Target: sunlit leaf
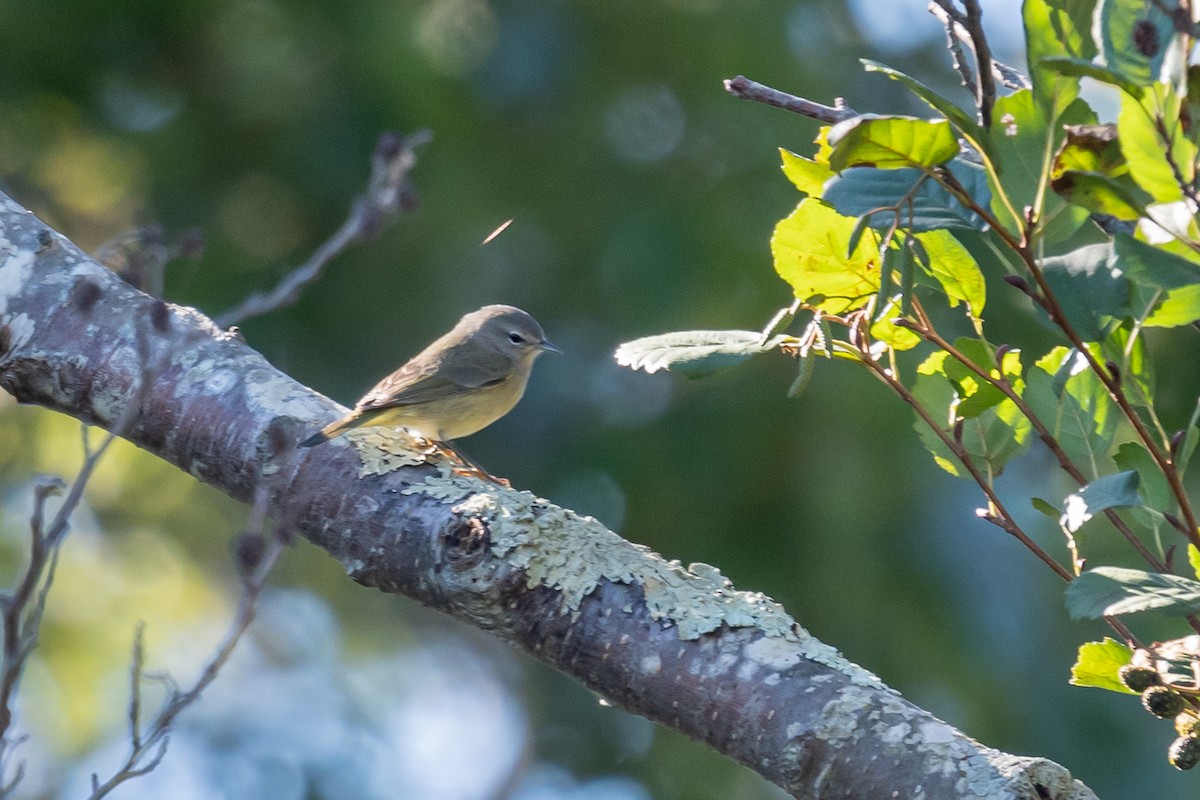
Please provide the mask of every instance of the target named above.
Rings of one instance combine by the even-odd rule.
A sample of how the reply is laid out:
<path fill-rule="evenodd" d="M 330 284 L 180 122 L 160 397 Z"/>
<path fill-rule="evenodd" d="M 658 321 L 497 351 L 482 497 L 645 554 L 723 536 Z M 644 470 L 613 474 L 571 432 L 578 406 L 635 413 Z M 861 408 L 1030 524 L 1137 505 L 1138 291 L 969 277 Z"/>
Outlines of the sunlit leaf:
<path fill-rule="evenodd" d="M 972 316 L 980 319 L 986 302 L 986 284 L 980 267 L 967 249 L 946 230 L 923 233 L 916 236 L 927 252 L 929 263 L 928 269 L 946 293 L 951 307 L 957 306 L 959 302 L 965 302 Z"/>
<path fill-rule="evenodd" d="M 917 346 L 921 341 L 920 337 L 912 331 L 894 324 L 892 320 L 901 315 L 899 295 L 886 300 L 886 305 L 879 317 L 872 325 L 870 329 L 871 334 L 874 338 L 887 344 L 897 350 L 908 350 Z"/>
<path fill-rule="evenodd" d="M 1077 99 L 1059 114 L 1054 126 L 1049 125 L 1044 111 L 1037 105 L 1031 90 L 1022 90 L 997 100 L 994 106 L 991 132 L 994 145 L 1002 169 L 999 176 L 1000 184 L 1014 211 L 1018 213 L 1025 207 L 1036 207 L 1044 172 L 1050 168 L 1052 154 L 1056 152 L 1066 136 L 1063 126 L 1096 123 L 1094 112 L 1081 100 Z M 1056 194 L 1048 193 L 1041 206 L 1043 233 L 1047 242 L 1062 241 L 1074 233 L 1088 218 L 1088 210 L 1069 204 Z M 993 186 L 993 211 L 1014 233 L 1023 227 L 1023 220 L 1013 219 L 1007 207 L 1000 202 L 997 187 Z"/>
<path fill-rule="evenodd" d="M 1092 212 L 1109 215 L 1118 219 L 1130 221 L 1138 219 L 1146 213 L 1144 203 L 1128 188 L 1112 178 L 1097 172 L 1067 171 L 1052 180 L 1051 187 L 1059 196 L 1073 204 Z"/>
<path fill-rule="evenodd" d="M 999 474 L 1007 463 L 1026 449 L 1030 441 L 1031 425 L 1011 400 L 1005 400 L 962 422 L 962 446 L 970 455 L 976 467 L 994 476 Z M 954 420 L 959 417 L 958 409 L 969 386 L 961 379 L 956 381 L 946 373 L 962 376 L 963 368 L 943 350 L 930 355 L 918 368 L 918 374 L 912 390 L 915 398 L 938 422 L 941 430 L 952 435 Z M 918 414 L 914 424 L 919 437 L 938 465 L 953 475 L 962 475 L 961 468 L 951 451 Z M 1019 358 L 1014 357 L 1015 363 L 1019 365 Z"/>
<path fill-rule="evenodd" d="M 861 115 L 837 124 L 830 131 L 828 140 L 833 149 L 830 158 L 830 167 L 838 172 L 854 166 L 868 166 L 884 169 L 893 169 L 909 167 L 932 167 L 945 163 L 958 155 L 959 145 L 952 126 L 945 120 L 929 120 L 899 116 Z"/>
<path fill-rule="evenodd" d="M 1107 453 L 1115 434 L 1118 418 L 1108 391 L 1088 367 L 1085 359 L 1074 350 L 1058 347 L 1039 360 L 1027 373 L 1024 396 L 1033 411 L 1046 426 L 1068 456 L 1089 476 L 1097 476 L 1110 471 Z"/>
<path fill-rule="evenodd" d="M 796 297 L 807 302 L 819 296 L 818 307 L 831 313 L 839 313 L 861 306 L 879 290 L 879 253 L 864 240 L 848 255 L 848 244 L 856 223 L 815 200 L 803 200 L 791 215 L 777 224 L 771 242 L 775 268 L 778 274 L 791 285 Z"/>
<path fill-rule="evenodd" d="M 1123 94 L 1117 124 L 1119 144 L 1133 179 L 1157 202 L 1173 202 L 1184 198 L 1184 191 L 1179 182 L 1190 183 L 1196 176 L 1197 147 L 1186 134 L 1181 119 L 1182 100 L 1169 84 L 1154 84 L 1140 100 Z"/>
<path fill-rule="evenodd" d="M 828 167 L 811 159 L 806 158 L 781 148 L 782 169 L 786 177 L 802 192 L 813 197 L 820 197 L 824 184 L 835 175 Z"/>
<path fill-rule="evenodd" d="M 1027 58 L 1034 95 L 1040 105 L 1052 118 L 1078 95 L 1079 82 L 1077 77 L 1045 67 L 1043 59 L 1051 57 L 1091 60 L 1097 52 L 1090 31 L 1095 0 L 1023 0 L 1022 12 L 1026 38 Z"/>
<path fill-rule="evenodd" d="M 862 59 L 865 70 L 869 72 L 878 72 L 903 84 L 932 108 L 947 118 L 977 150 L 986 156 L 990 154 L 990 143 L 986 130 L 976 122 L 973 116 L 957 105 L 943 97 L 921 82 L 904 73 L 875 61 Z"/>
<path fill-rule="evenodd" d="M 1169 52 L 1178 46 L 1174 41 L 1174 26 L 1168 15 L 1151 2 L 1144 0 L 1101 0 L 1095 22 L 1094 33 L 1098 40 L 1100 63 L 1115 71 L 1131 82 L 1143 86 L 1148 86 L 1162 78 L 1163 64 Z"/>
<path fill-rule="evenodd" d="M 1119 677 L 1118 671 L 1132 660 L 1132 652 L 1128 646 L 1111 638 L 1106 638 L 1101 642 L 1089 642 L 1080 646 L 1076 661 L 1072 668 L 1070 683 L 1077 686 L 1098 688 L 1128 694 L 1138 693 L 1126 687 Z"/>
<path fill-rule="evenodd" d="M 678 372 L 692 378 L 707 376 L 720 369 L 742 362 L 755 355 L 774 349 L 790 338 L 780 335 L 766 340 L 760 332 L 736 330 L 682 331 L 642 338 L 621 344 L 614 354 L 615 360 L 621 365 L 651 373 L 663 370 Z"/>
<path fill-rule="evenodd" d="M 1168 574 L 1116 567 L 1097 567 L 1083 573 L 1070 584 L 1066 591 L 1066 605 L 1073 619 L 1088 619 L 1158 610 L 1174 615 L 1184 615 L 1200 611 L 1200 581 Z"/>

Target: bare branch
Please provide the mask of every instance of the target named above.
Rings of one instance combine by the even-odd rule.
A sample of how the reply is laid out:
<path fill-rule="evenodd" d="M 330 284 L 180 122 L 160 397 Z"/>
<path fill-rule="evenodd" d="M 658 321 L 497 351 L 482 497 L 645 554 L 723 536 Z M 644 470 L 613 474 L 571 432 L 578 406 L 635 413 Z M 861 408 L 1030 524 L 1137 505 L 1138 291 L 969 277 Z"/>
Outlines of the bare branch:
<path fill-rule="evenodd" d="M 996 95 L 994 71 L 999 69 L 1006 78 L 1012 78 L 1015 71 L 993 60 L 982 24 L 982 9 L 977 0 L 962 0 L 965 11 L 959 11 L 953 0 L 930 0 L 929 11 L 941 21 L 946 30 L 948 43 L 956 69 L 962 78 L 963 84 L 974 96 L 980 123 L 989 128 Z M 970 66 L 959 43 L 967 43 L 974 55 L 974 61 Z"/>
<path fill-rule="evenodd" d="M 195 702 L 217 677 L 255 616 L 257 605 L 268 576 L 283 551 L 284 543 L 280 536 L 272 536 L 267 543 L 266 549 L 256 568 L 244 578 L 242 593 L 230 628 L 195 682 L 185 691 L 174 690 L 151 724 L 143 733 L 140 729 L 141 683 L 144 678 L 142 640 L 143 626 L 139 626 L 135 633 L 134 656 L 131 666 L 130 733 L 130 752 L 110 778 L 101 783 L 96 775 L 92 776 L 92 790 L 88 800 L 99 800 L 127 781 L 153 771 L 166 755 L 171 729 L 178 716 Z M 265 508 L 265 498 L 260 505 Z"/>
<path fill-rule="evenodd" d="M 372 157 L 372 169 L 367 191 L 355 200 L 345 221 L 304 263 L 294 268 L 269 292 L 250 295 L 240 304 L 218 316 L 215 321 L 218 326 L 224 328 L 243 323 L 247 319 L 283 308 L 295 302 L 304 288 L 318 278 L 327 264 L 353 242 L 368 239 L 378 234 L 387 221 L 401 212 L 411 210 L 415 205 L 415 194 L 408 181 L 409 174 L 416 163 L 415 148 L 432 140 L 432 133 L 422 130 L 405 137 L 392 133 L 385 133 L 379 139 Z"/>
<path fill-rule="evenodd" d="M 858 113 L 840 103 L 834 107 L 821 104 L 783 92 L 741 76 L 723 81 L 727 92 L 736 97 L 761 103 L 793 112 L 817 120 L 826 124 L 834 124 L 858 116 Z"/>

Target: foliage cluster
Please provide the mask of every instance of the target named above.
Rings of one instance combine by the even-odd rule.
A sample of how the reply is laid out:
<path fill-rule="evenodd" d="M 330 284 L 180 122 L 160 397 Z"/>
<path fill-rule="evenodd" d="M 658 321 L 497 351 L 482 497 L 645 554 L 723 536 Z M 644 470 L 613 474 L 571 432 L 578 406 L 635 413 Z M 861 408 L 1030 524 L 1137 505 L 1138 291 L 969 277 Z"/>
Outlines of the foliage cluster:
<path fill-rule="evenodd" d="M 977 101 L 971 113 L 912 77 L 871 60 L 864 67 L 899 82 L 933 109 L 931 118 L 855 113 L 821 131 L 811 156 L 783 151 L 783 171 L 805 198 L 776 226 L 771 243 L 776 271 L 796 296 L 762 331 L 683 331 L 625 343 L 615 354 L 619 363 L 652 372 L 663 367 L 697 376 L 778 348 L 800 362 L 792 395 L 805 388 L 818 358 L 836 359 L 865 369 L 912 409 L 919 438 L 940 468 L 975 482 L 987 501 L 977 514 L 1019 541 L 1067 584 L 1066 604 L 1075 618 L 1106 618 L 1121 639 L 1083 644 L 1071 679 L 1074 684 L 1131 692 L 1118 673 L 1136 657 L 1159 676 L 1150 691 L 1184 700 L 1177 712 L 1194 719 L 1200 707 L 1200 636 L 1143 644 L 1123 617 L 1156 609 L 1200 633 L 1200 528 L 1184 479 L 1200 436 L 1200 403 L 1182 430 L 1168 430 L 1156 400 L 1156 377 L 1172 378 L 1146 341 L 1155 329 L 1185 329 L 1200 321 L 1200 228 L 1197 224 L 1200 135 L 1200 66 L 1188 63 L 1199 31 L 1191 4 L 1125 0 L 1027 0 L 1022 6 L 1030 75 L 992 61 L 980 23 L 980 4 L 941 2 L 958 70 Z M 1060 528 L 1062 547 L 1043 547 L 1027 531 L 996 488 L 996 478 L 1037 440 L 1078 487 L 1065 496 L 1028 498 Z M 1019 341 L 996 342 L 985 323 L 988 271 L 1028 298 L 1033 312 L 1060 342 L 1047 352 L 1028 353 Z M 1080 89 L 1084 77 L 1114 88 L 1121 99 L 1116 122 L 1102 123 Z M 1116 534 L 1139 568 L 1097 562 L 1091 551 Z M 969 65 L 960 40 L 975 54 Z M 1182 768 L 1196 761 L 1171 757 Z"/>

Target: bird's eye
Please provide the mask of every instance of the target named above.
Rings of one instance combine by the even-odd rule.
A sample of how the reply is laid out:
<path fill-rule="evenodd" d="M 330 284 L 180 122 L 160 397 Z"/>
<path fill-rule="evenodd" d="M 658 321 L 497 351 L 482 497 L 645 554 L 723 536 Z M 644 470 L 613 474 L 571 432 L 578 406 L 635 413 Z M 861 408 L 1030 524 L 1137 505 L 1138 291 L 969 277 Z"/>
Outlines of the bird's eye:
<path fill-rule="evenodd" d="M 508 339 L 515 344 L 520 344 L 525 341 L 523 337 L 517 332 L 513 332 L 508 335 Z"/>

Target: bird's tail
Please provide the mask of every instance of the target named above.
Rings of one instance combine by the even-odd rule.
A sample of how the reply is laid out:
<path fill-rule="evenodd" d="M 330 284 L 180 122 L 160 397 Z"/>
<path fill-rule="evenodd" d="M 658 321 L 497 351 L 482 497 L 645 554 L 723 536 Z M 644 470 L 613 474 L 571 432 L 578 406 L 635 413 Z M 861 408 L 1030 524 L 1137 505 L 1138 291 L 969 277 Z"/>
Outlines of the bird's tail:
<path fill-rule="evenodd" d="M 328 425 L 312 436 L 300 443 L 300 447 L 312 447 L 324 443 L 346 431 L 359 426 L 363 421 L 362 415 L 356 411 Z"/>

